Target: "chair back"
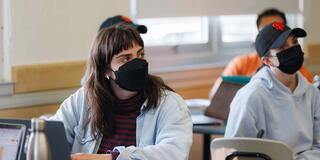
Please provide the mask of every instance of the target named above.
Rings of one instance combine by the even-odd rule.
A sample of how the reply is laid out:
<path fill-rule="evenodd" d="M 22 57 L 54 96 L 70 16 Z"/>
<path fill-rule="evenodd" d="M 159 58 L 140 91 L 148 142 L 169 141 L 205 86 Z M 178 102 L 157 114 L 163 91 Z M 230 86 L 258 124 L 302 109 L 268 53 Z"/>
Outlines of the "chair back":
<path fill-rule="evenodd" d="M 293 153 L 292 149 L 287 145 L 279 141 L 265 139 L 255 138 L 246 138 L 242 137 L 240 138 L 217 138 L 212 141 L 210 147 L 211 157 L 216 157 L 217 152 L 214 152 L 222 148 L 228 148 L 236 150 L 227 154 L 225 160 L 231 160 L 236 157 L 240 160 L 254 160 L 252 159 L 258 160 L 256 159 L 263 160 L 292 160 L 294 156 Z"/>

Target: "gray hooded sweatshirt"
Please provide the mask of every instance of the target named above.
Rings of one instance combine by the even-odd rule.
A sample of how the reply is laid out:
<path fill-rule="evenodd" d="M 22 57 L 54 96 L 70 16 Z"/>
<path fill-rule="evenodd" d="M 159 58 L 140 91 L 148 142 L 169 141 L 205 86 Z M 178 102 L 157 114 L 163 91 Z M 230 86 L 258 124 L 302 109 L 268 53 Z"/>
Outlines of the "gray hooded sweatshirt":
<path fill-rule="evenodd" d="M 298 79 L 298 84 L 293 93 L 276 78 L 272 73 L 269 67 L 263 67 L 252 79 L 249 83 L 238 91 L 230 106 L 230 112 L 226 130 L 225 137 L 256 137 L 257 133 L 261 130 L 265 131 L 263 138 L 282 141 L 290 146 L 295 154 L 295 159 L 300 159 L 313 160 L 320 159 L 320 91 L 306 81 L 306 80 L 298 71 L 297 75 Z"/>

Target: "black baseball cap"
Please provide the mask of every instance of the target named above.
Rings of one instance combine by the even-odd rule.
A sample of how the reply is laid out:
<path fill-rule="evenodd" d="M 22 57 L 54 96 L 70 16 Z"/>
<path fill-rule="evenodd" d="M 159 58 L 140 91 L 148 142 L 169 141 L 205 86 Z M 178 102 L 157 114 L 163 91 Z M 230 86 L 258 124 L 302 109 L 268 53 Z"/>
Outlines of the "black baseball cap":
<path fill-rule="evenodd" d="M 147 27 L 145 25 L 141 25 L 133 23 L 131 19 L 127 16 L 121 15 L 115 15 L 117 16 L 110 17 L 105 20 L 100 26 L 99 31 L 103 29 L 119 23 L 126 23 L 133 27 L 134 28 L 140 33 L 147 33 Z"/>
<path fill-rule="evenodd" d="M 300 28 L 296 28 L 292 29 L 286 25 L 280 22 L 274 22 L 264 27 L 258 34 L 256 38 L 255 44 L 256 50 L 258 53 L 259 57 L 261 57 L 265 56 L 267 52 L 271 49 L 279 48 L 280 47 L 284 45 L 290 35 L 293 35 L 298 38 L 299 37 L 306 37 L 307 34 L 306 31 Z"/>

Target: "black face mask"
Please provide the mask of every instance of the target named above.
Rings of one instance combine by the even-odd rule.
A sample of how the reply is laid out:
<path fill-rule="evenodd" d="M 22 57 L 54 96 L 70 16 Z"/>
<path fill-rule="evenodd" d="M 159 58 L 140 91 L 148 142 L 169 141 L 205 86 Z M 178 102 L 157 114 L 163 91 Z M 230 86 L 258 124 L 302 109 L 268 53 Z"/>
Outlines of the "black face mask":
<path fill-rule="evenodd" d="M 115 82 L 122 88 L 129 91 L 139 91 L 144 89 L 146 85 L 148 78 L 148 64 L 145 59 L 140 59 L 136 58 L 126 63 L 120 67 L 119 68 L 117 71 L 114 71 L 116 77 Z"/>
<path fill-rule="evenodd" d="M 304 59 L 304 54 L 302 50 L 300 45 L 296 45 L 296 46 L 291 47 L 278 53 L 277 54 L 278 59 L 280 64 L 278 67 L 282 72 L 289 74 L 293 74 L 297 72 L 302 66 Z"/>

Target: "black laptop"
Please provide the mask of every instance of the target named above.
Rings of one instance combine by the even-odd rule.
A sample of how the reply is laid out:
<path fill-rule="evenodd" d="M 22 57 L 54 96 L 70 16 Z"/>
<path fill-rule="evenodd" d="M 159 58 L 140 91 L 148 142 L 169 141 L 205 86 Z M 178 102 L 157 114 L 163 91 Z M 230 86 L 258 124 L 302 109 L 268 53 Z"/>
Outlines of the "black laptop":
<path fill-rule="evenodd" d="M 71 150 L 69 145 L 67 141 L 64 127 L 63 123 L 58 121 L 46 121 L 45 130 L 45 134 L 46 134 L 51 153 L 52 158 L 50 159 L 55 160 L 69 160 L 70 158 Z M 0 123 L 9 125 L 14 126 L 16 126 L 12 128 L 19 128 L 19 126 L 25 126 L 26 130 L 26 134 L 21 135 L 21 148 L 17 149 L 17 152 L 21 152 L 19 160 L 25 160 L 26 156 L 24 148 L 26 142 L 25 141 L 26 138 L 29 133 L 28 132 L 31 126 L 31 120 L 13 119 L 0 119 Z"/>
<path fill-rule="evenodd" d="M 241 88 L 250 81 L 250 77 L 236 76 L 222 76 L 222 81 L 220 85 L 215 94 L 211 100 L 210 105 L 206 108 L 205 113 L 205 115 L 211 117 L 219 119 L 226 121 L 228 118 L 229 113 L 230 109 L 230 105 L 234 97 L 239 89 Z"/>

